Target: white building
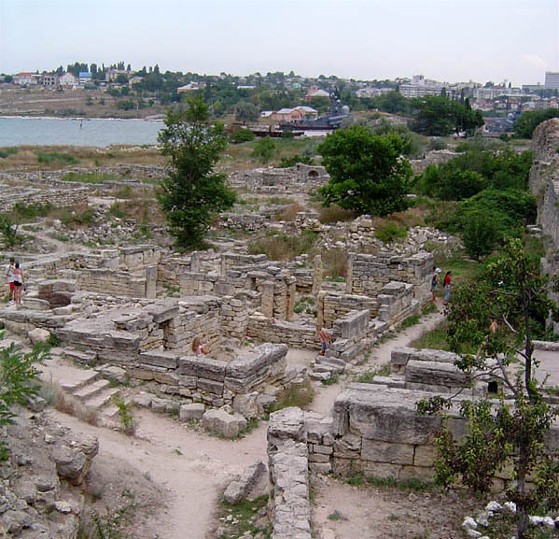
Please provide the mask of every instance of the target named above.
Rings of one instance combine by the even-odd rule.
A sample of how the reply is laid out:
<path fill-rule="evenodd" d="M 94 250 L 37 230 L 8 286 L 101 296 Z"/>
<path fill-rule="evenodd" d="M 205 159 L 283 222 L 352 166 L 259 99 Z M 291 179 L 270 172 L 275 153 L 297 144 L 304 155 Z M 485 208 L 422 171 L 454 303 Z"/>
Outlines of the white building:
<path fill-rule="evenodd" d="M 546 72 L 545 75 L 545 79 L 544 88 L 546 89 L 559 90 L 559 72 Z"/>

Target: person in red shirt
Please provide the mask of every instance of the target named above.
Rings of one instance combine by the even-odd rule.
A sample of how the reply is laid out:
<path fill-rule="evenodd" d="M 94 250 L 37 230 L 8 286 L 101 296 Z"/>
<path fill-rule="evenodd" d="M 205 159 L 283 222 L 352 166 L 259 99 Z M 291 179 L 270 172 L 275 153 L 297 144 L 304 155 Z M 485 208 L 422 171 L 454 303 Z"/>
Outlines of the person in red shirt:
<path fill-rule="evenodd" d="M 445 275 L 443 282 L 444 290 L 444 304 L 446 305 L 450 302 L 451 288 L 451 282 L 452 278 L 451 275 L 451 271 L 447 271 Z"/>

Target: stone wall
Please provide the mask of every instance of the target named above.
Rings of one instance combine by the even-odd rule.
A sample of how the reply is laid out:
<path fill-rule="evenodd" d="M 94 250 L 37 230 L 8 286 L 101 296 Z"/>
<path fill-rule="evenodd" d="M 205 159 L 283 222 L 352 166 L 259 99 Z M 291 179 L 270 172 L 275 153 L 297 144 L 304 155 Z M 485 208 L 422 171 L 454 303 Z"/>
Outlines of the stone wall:
<path fill-rule="evenodd" d="M 54 207 L 69 207 L 79 205 L 86 205 L 90 193 L 90 189 L 79 185 L 72 185 L 68 187 L 50 187 L 48 188 L 17 185 L 17 188 L 8 184 L 0 184 L 0 212 L 7 212 L 13 209 L 16 204 L 33 205 L 50 205 Z"/>
<path fill-rule="evenodd" d="M 386 251 L 375 254 L 364 254 L 350 253 L 348 257 L 348 271 L 346 293 L 376 297 L 380 293 L 383 287 L 392 281 L 399 281 L 413 285 L 414 298 L 423 304 L 430 298 L 430 284 L 434 258 L 430 253 L 420 252 L 411 256 L 397 255 Z"/>
<path fill-rule="evenodd" d="M 273 169 L 275 168 L 263 168 L 246 171 L 233 172 L 228 179 L 228 183 L 233 187 L 239 189 L 245 189 L 251 193 L 284 194 L 289 194 L 299 192 L 308 192 L 317 188 L 325 183 L 329 177 L 324 168 L 319 166 L 312 166 L 299 164 L 294 167 Z"/>

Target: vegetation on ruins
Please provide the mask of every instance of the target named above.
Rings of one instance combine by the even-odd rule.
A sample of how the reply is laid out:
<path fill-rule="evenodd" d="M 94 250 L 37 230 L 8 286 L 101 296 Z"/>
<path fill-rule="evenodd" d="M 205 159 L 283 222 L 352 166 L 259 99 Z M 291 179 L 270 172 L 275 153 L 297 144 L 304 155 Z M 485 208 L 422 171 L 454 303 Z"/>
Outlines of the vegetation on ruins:
<path fill-rule="evenodd" d="M 322 157 L 322 162 L 330 176 L 328 183 L 319 190 L 325 206 L 335 203 L 344 209 L 353 210 L 360 214 L 366 214 L 383 216 L 407 208 L 406 193 L 412 173 L 408 160 L 402 157 L 405 142 L 397 134 L 375 135 L 367 127 L 356 125 L 345 129 L 340 129 L 327 136 L 318 149 Z"/>
<path fill-rule="evenodd" d="M 528 178 L 533 156 L 532 152 L 515 153 L 509 147 L 498 151 L 485 149 L 476 144 L 466 146 L 464 152 L 449 162 L 439 165 L 429 165 L 416 183 L 416 191 L 442 201 L 453 201 L 448 205 L 438 205 L 433 214 L 432 220 L 437 228 L 461 235 L 468 255 L 476 259 L 488 255 L 508 236 L 520 236 L 526 224 L 534 223 L 536 215 L 536 204 L 534 198 L 528 192 Z"/>
<path fill-rule="evenodd" d="M 24 405 L 39 392 L 37 364 L 47 359 L 50 347 L 43 345 L 36 345 L 30 352 L 22 353 L 12 343 L 0 352 L 0 427 L 10 424 L 15 416 L 14 407 L 18 405 Z M 0 440 L 0 461 L 6 460 L 9 455 L 9 448 Z"/>
<path fill-rule="evenodd" d="M 169 231 L 176 241 L 177 246 L 183 248 L 201 247 L 205 235 L 212 223 L 217 212 L 230 208 L 235 202 L 235 193 L 225 185 L 226 174 L 215 172 L 215 168 L 221 153 L 225 150 L 227 143 L 223 126 L 219 124 L 210 124 L 207 108 L 201 97 L 194 97 L 189 98 L 186 109 L 175 112 L 171 111 L 166 115 L 165 128 L 160 132 L 159 140 L 162 145 L 162 154 L 170 159 L 167 176 L 161 183 L 161 188 L 158 194 L 158 201 L 166 217 Z"/>
<path fill-rule="evenodd" d="M 528 516 L 532 511 L 546 511 L 559 508 L 559 459 L 546 451 L 546 437 L 553 421 L 559 414 L 559 408 L 548 403 L 541 385 L 534 374 L 538 364 L 534 352 L 534 339 L 546 337 L 546 323 L 551 314 L 556 320 L 559 312 L 556 304 L 547 297 L 548 283 L 540 271 L 538 258 L 527 254 L 520 239 L 508 239 L 500 259 L 488 264 L 482 278 L 455 289 L 448 319 L 448 336 L 452 349 L 462 355 L 457 367 L 469 374 L 472 381 L 491 379 L 498 391 L 494 399 L 462 400 L 459 404 L 461 415 L 467 420 L 468 428 L 462 440 L 455 440 L 447 426 L 442 428 L 436 440 L 440 456 L 436 462 L 436 481 L 449 487 L 458 476 L 469 488 L 479 492 L 489 492 L 495 473 L 511 470 L 510 485 L 506 494 L 517 506 L 516 519 L 517 536 L 521 539 L 529 537 Z M 439 413 L 453 404 L 455 395 L 448 398 L 439 396 L 419 402 L 418 409 L 426 413 Z"/>

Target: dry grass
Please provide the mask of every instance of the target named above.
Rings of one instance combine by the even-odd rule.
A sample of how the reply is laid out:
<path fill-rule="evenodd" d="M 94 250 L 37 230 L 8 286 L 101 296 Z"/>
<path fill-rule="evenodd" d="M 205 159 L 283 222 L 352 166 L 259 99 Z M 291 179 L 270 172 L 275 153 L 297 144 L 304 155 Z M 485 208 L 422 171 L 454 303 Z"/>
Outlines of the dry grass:
<path fill-rule="evenodd" d="M 357 217 L 356 213 L 353 211 L 340 208 L 337 204 L 331 204 L 333 205 L 320 209 L 319 219 L 320 223 L 325 224 L 334 224 L 332 223 L 351 221 Z"/>
<path fill-rule="evenodd" d="M 277 216 L 278 220 L 291 222 L 295 221 L 298 213 L 306 210 L 306 208 L 299 203 L 295 203 L 291 204 L 286 208 Z"/>

